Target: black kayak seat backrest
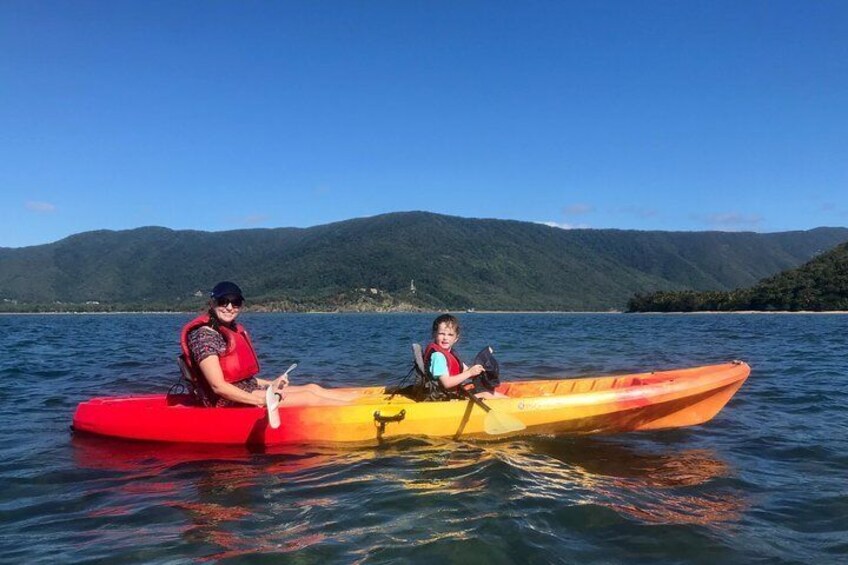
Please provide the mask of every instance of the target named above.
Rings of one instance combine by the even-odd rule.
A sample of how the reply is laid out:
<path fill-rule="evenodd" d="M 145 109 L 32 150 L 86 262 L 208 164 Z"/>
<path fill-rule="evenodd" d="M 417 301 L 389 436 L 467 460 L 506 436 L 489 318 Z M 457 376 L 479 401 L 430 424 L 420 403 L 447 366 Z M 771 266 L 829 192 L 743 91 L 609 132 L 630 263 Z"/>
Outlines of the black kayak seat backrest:
<path fill-rule="evenodd" d="M 202 406 L 212 406 L 210 399 L 213 398 L 210 388 L 203 382 L 199 382 L 195 376 L 190 370 L 185 358 L 184 354 L 180 354 L 176 359 L 177 364 L 184 380 L 189 394 L 193 399 L 194 402 Z"/>
<path fill-rule="evenodd" d="M 427 371 L 425 368 L 423 356 L 422 349 L 421 345 L 417 343 L 413 343 L 412 346 L 415 368 L 419 374 L 419 376 L 423 378 L 427 376 Z"/>
<path fill-rule="evenodd" d="M 189 369 L 187 364 L 185 360 L 184 354 L 180 354 L 177 358 L 177 364 L 184 379 L 189 383 L 194 383 L 194 378 Z"/>
<path fill-rule="evenodd" d="M 200 399 L 198 391 L 198 385 L 186 361 L 184 354 L 177 355 L 176 361 L 179 368 L 184 385 L 190 396 L 199 401 Z"/>

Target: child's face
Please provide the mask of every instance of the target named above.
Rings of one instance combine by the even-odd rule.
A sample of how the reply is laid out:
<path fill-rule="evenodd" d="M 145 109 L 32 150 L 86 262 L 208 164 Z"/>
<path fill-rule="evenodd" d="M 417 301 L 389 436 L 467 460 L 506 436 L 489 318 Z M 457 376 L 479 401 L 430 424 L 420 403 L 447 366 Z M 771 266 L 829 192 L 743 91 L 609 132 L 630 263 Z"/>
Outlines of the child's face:
<path fill-rule="evenodd" d="M 436 344 L 445 349 L 451 349 L 456 342 L 458 341 L 459 337 L 456 326 L 446 323 L 440 323 L 433 337 Z"/>

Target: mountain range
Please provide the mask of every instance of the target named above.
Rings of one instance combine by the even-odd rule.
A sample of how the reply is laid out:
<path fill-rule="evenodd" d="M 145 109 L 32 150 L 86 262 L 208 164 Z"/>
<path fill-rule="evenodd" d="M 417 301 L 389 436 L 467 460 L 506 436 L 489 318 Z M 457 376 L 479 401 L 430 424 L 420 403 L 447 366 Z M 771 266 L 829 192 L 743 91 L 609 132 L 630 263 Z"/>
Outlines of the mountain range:
<path fill-rule="evenodd" d="M 597 311 L 623 309 L 635 294 L 688 290 L 728 290 L 751 286 L 762 279 L 796 267 L 848 240 L 848 228 L 818 228 L 814 230 L 771 233 L 733 232 L 675 232 L 598 229 L 562 229 L 535 223 L 493 219 L 475 219 L 421 212 L 399 212 L 305 228 L 250 229 L 221 232 L 208 232 L 149 227 L 120 231 L 101 230 L 77 234 L 50 244 L 20 248 L 0 248 L 0 307 L 6 311 L 81 310 L 191 310 L 200 307 L 208 289 L 221 280 L 233 280 L 243 288 L 253 309 L 304 311 L 445 309 Z"/>

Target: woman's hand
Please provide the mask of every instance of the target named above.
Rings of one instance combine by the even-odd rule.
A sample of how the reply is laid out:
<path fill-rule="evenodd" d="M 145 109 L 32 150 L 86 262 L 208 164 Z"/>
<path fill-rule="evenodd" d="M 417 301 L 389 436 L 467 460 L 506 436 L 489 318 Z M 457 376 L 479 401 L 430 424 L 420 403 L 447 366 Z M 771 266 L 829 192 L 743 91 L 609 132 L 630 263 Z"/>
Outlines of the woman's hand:
<path fill-rule="evenodd" d="M 287 374 L 282 374 L 275 379 L 271 384 L 275 389 L 281 390 L 288 386 L 289 386 L 289 380 Z"/>

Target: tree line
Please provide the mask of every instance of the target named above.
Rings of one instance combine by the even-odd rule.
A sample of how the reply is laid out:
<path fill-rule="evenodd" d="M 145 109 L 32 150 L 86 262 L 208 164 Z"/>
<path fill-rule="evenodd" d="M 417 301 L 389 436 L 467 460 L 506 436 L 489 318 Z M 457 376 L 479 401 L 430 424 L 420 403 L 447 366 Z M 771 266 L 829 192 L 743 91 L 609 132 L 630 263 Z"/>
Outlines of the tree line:
<path fill-rule="evenodd" d="M 647 294 L 636 293 L 628 302 L 627 311 L 633 312 L 753 311 L 848 311 L 848 244 L 841 244 L 832 250 L 813 259 L 802 266 L 765 279 L 751 287 L 725 291 L 663 291 Z"/>

